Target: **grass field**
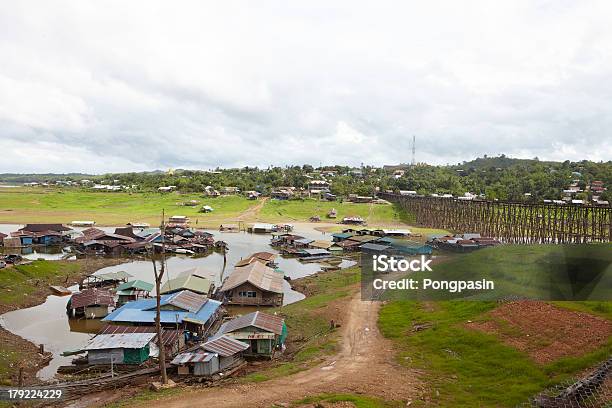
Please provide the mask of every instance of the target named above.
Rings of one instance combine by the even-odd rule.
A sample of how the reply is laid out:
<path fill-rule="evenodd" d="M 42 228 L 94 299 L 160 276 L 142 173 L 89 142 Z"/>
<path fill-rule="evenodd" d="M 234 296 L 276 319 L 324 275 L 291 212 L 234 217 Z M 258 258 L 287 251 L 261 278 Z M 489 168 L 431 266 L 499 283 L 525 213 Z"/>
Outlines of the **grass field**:
<path fill-rule="evenodd" d="M 13 189 L 0 189 L 0 223 L 41 223 L 48 222 L 69 223 L 76 220 L 93 220 L 99 225 L 121 225 L 131 222 L 145 222 L 155 225 L 159 225 L 162 209 L 165 209 L 167 216 L 176 215 L 185 215 L 190 217 L 193 224 L 203 227 L 217 228 L 220 223 L 241 220 L 247 222 L 285 222 L 308 221 L 311 216 L 318 215 L 324 220 L 328 211 L 335 207 L 338 212 L 337 222 L 344 216 L 354 215 L 363 217 L 371 225 L 395 225 L 407 220 L 396 206 L 387 204 L 356 204 L 348 202 L 325 202 L 311 199 L 286 201 L 268 200 L 262 204 L 262 200 L 252 201 L 241 196 L 205 197 L 200 194 L 158 193 L 96 192 L 74 189 L 17 188 Z M 209 205 L 214 209 L 210 214 L 197 212 L 204 205 Z M 177 205 L 192 200 L 196 200 L 200 203 L 195 207 Z"/>
<path fill-rule="evenodd" d="M 334 202 L 320 201 L 312 199 L 306 199 L 302 200 L 269 200 L 258 215 L 263 219 L 278 221 L 285 221 L 289 220 L 298 221 L 306 221 L 311 217 L 317 215 L 321 217 L 322 221 L 328 220 L 334 223 L 334 220 L 326 217 L 327 213 L 334 207 L 337 211 L 337 217 L 336 222 L 347 216 L 358 216 L 368 221 L 368 224 L 396 224 L 402 221 L 399 212 L 394 205 L 384 204 L 369 204 L 345 202 Z"/>
<path fill-rule="evenodd" d="M 206 199 L 197 194 L 180 194 L 176 193 L 164 194 L 157 193 L 91 192 L 79 190 L 5 189 L 11 191 L 0 191 L 0 223 L 54 222 L 69 223 L 75 220 L 92 220 L 101 225 L 121 225 L 131 222 L 147 222 L 153 225 L 159 225 L 162 209 L 165 209 L 167 215 L 186 215 L 199 222 L 213 222 L 217 220 L 234 218 L 257 204 L 242 197 L 231 196 Z M 202 205 L 211 205 L 215 210 L 208 214 L 198 213 Z M 191 200 L 198 200 L 200 204 L 194 207 L 176 205 Z"/>
<path fill-rule="evenodd" d="M 504 343 L 499 336 L 470 329 L 464 326 L 468 322 L 489 321 L 488 313 L 498 306 L 497 302 L 475 301 L 453 301 L 419 302 L 408 300 L 394 300 L 384 305 L 379 316 L 379 326 L 383 334 L 394 341 L 399 352 L 398 361 L 407 366 L 424 370 L 423 379 L 428 385 L 432 406 L 474 407 L 483 406 L 510 407 L 522 402 L 547 387 L 569 379 L 585 369 L 606 359 L 612 351 L 612 340 L 602 347 L 575 357 L 564 357 L 547 364 L 537 364 L 526 354 Z M 504 246 L 453 257 L 447 262 L 435 266 L 434 270 L 438 276 L 445 276 L 449 279 L 488 273 L 493 269 L 497 277 L 504 275 L 517 277 L 516 285 L 528 284 L 530 275 L 549 267 L 551 260 L 560 255 L 570 256 L 580 249 L 574 246 L 567 251 L 561 246 Z M 612 302 L 599 301 L 571 302 L 551 302 L 556 306 L 600 316 L 612 321 Z M 593 245 L 586 249 L 588 256 L 600 257 L 610 253 L 610 245 Z M 413 331 L 414 324 L 426 324 L 431 328 L 420 331 Z M 506 326 L 505 330 L 516 330 Z"/>
<path fill-rule="evenodd" d="M 468 298 L 472 300 L 488 300 L 518 296 L 524 298 L 550 300 L 607 300 L 609 296 L 609 289 L 612 285 L 612 244 L 599 244 L 575 245 L 503 245 L 463 254 L 454 254 L 445 262 L 439 264 L 430 272 L 415 272 L 410 277 L 421 281 L 425 278 L 436 280 L 456 281 L 471 280 L 478 281 L 482 279 L 492 280 L 496 286 L 494 291 L 465 290 L 461 293 L 451 293 L 439 290 L 399 291 L 389 291 L 385 293 L 387 299 L 418 300 L 449 300 L 461 298 Z"/>

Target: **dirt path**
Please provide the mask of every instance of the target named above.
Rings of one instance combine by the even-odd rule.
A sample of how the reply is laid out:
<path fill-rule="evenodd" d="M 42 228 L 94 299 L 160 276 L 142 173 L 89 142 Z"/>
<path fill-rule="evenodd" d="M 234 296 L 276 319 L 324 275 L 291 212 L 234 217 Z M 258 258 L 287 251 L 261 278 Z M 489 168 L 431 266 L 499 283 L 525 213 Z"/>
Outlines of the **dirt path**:
<path fill-rule="evenodd" d="M 274 404 L 290 403 L 308 396 L 324 393 L 357 393 L 378 396 L 387 400 L 413 400 L 418 397 L 421 388 L 414 372 L 398 365 L 394 361 L 394 352 L 388 340 L 383 338 L 377 328 L 377 320 L 380 302 L 362 302 L 358 293 L 350 302 L 342 332 L 341 351 L 317 367 L 289 376 L 256 384 L 244 384 L 186 392 L 163 401 L 166 407 L 244 407 L 268 407 Z"/>
<path fill-rule="evenodd" d="M 260 201 L 254 206 L 249 208 L 238 216 L 236 219 L 242 221 L 250 220 L 256 218 L 268 199 L 270 198 L 268 197 L 264 197 L 257 201 Z"/>

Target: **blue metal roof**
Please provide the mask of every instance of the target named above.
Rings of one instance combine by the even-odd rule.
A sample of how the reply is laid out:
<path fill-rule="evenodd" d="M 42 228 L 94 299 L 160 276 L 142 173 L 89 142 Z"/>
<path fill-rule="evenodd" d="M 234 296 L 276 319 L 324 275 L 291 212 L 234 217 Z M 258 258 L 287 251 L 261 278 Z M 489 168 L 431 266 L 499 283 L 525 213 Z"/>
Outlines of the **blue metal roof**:
<path fill-rule="evenodd" d="M 349 238 L 353 236 L 353 234 L 349 233 L 335 233 L 331 235 L 336 238 L 346 239 Z"/>
<path fill-rule="evenodd" d="M 103 319 L 103 321 L 118 322 L 147 323 L 154 323 L 156 314 L 155 308 L 157 303 L 154 297 L 149 299 L 142 299 L 130 302 L 115 310 Z M 161 310 L 160 315 L 160 321 L 163 323 L 182 323 L 184 319 L 195 321 L 207 322 L 216 312 L 222 303 L 216 300 L 208 299 L 197 312 L 191 312 L 187 310 Z M 171 299 L 176 296 L 176 293 L 168 295 L 161 295 L 161 305 L 168 304 Z"/>

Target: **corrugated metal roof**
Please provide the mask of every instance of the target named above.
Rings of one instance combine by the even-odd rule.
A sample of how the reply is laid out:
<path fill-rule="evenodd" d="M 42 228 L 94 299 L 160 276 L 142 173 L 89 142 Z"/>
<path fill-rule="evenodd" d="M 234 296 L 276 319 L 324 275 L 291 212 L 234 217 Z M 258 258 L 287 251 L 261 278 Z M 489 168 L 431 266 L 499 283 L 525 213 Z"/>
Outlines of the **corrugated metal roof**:
<path fill-rule="evenodd" d="M 156 335 L 155 333 L 120 333 L 116 334 L 100 334 L 91 339 L 88 344 L 84 349 L 87 350 L 91 350 L 112 349 L 121 348 L 138 349 L 143 347 L 150 343 Z"/>
<path fill-rule="evenodd" d="M 188 363 L 205 362 L 210 361 L 214 357 L 214 353 L 209 353 L 202 351 L 193 351 L 189 352 L 184 352 L 177 355 L 171 362 L 171 364 L 176 365 L 180 365 Z"/>
<path fill-rule="evenodd" d="M 110 291 L 103 289 L 94 288 L 90 289 L 86 289 L 81 292 L 73 294 L 71 298 L 71 308 L 77 308 L 91 306 L 95 305 L 110 306 L 114 305 L 114 297 Z"/>
<path fill-rule="evenodd" d="M 305 245 L 309 244 L 314 241 L 313 240 L 308 238 L 300 238 L 302 239 L 297 239 L 293 242 L 300 244 L 304 244 Z"/>
<path fill-rule="evenodd" d="M 311 256 L 320 255 L 328 255 L 330 254 L 329 251 L 325 250 L 326 249 L 312 248 L 308 248 L 306 249 L 301 249 L 303 250 L 299 251 L 307 254 Z"/>
<path fill-rule="evenodd" d="M 320 240 L 316 240 L 310 243 L 311 248 L 312 247 L 322 249 L 327 249 L 333 245 L 334 243 L 330 241 Z"/>
<path fill-rule="evenodd" d="M 71 229 L 60 224 L 27 224 L 19 230 L 32 232 L 54 231 L 59 232 L 66 231 L 70 231 Z"/>
<path fill-rule="evenodd" d="M 366 244 L 361 245 L 361 249 L 367 251 L 383 251 L 388 249 L 392 247 L 386 245 L 374 244 L 370 243 L 366 243 Z"/>
<path fill-rule="evenodd" d="M 277 255 L 273 253 L 269 252 L 257 252 L 251 255 L 251 256 L 268 262 L 273 261 L 276 257 Z"/>
<path fill-rule="evenodd" d="M 92 278 L 103 281 L 110 281 L 127 279 L 133 276 L 124 271 L 118 271 L 116 272 L 101 273 L 97 274 L 91 275 Z"/>
<path fill-rule="evenodd" d="M 247 349 L 249 345 L 243 342 L 224 335 L 216 337 L 200 346 L 205 350 L 211 352 L 216 353 L 224 357 L 227 357 L 238 353 Z"/>
<path fill-rule="evenodd" d="M 220 328 L 217 334 L 219 335 L 229 333 L 246 327 L 253 326 L 266 331 L 281 335 L 284 323 L 284 319 L 281 317 L 264 313 L 259 311 L 256 311 L 233 319 L 223 324 Z"/>
<path fill-rule="evenodd" d="M 357 241 L 347 240 L 343 240 L 345 241 L 337 242 L 336 245 L 337 245 L 344 248 L 344 247 L 348 247 L 357 246 L 361 244 L 361 243 Z"/>
<path fill-rule="evenodd" d="M 255 258 L 251 256 L 251 257 L 246 258 L 239 261 L 235 264 L 235 267 L 243 267 L 249 265 L 254 262 L 258 262 L 262 263 L 266 262 L 260 259 L 256 258 Z"/>
<path fill-rule="evenodd" d="M 128 282 L 127 282 L 120 285 L 116 288 L 117 291 L 121 291 L 131 289 L 137 289 L 149 292 L 153 289 L 154 285 L 151 283 L 140 280 L 133 280 Z"/>
<path fill-rule="evenodd" d="M 168 280 L 162 287 L 160 291 L 161 294 L 172 292 L 179 290 L 188 290 L 192 291 L 196 293 L 204 294 L 208 294 L 211 284 L 210 280 L 206 278 L 194 275 L 179 275 L 178 277 Z"/>
<path fill-rule="evenodd" d="M 171 294 L 166 298 L 161 300 L 161 306 L 169 304 L 174 306 L 188 311 L 194 313 L 200 310 L 207 300 L 206 297 L 190 291 L 188 290 L 183 290 L 183 291 Z"/>
<path fill-rule="evenodd" d="M 102 320 L 112 322 L 120 322 L 143 323 L 151 324 L 155 322 L 156 308 L 156 301 L 153 297 L 149 299 L 141 299 L 127 303 L 120 308 L 115 310 Z M 162 323 L 182 323 L 184 319 L 188 318 L 199 321 L 204 322 L 208 321 L 216 312 L 222 303 L 211 299 L 207 299 L 203 296 L 190 292 L 194 296 L 201 298 L 204 302 L 202 306 L 196 311 L 192 312 L 187 309 L 181 310 L 161 310 L 160 314 Z M 173 304 L 169 302 L 182 292 L 161 296 L 161 305 Z M 175 301 L 174 305 L 180 304 Z M 181 305 L 176 307 L 182 308 Z"/>
<path fill-rule="evenodd" d="M 351 236 L 348 240 L 359 242 L 367 242 L 372 241 L 378 239 L 378 237 L 369 235 L 357 235 L 355 236 Z"/>
<path fill-rule="evenodd" d="M 135 326 L 115 325 L 107 324 L 102 328 L 98 334 L 118 334 L 127 333 L 125 334 L 134 333 L 152 333 L 157 334 L 156 326 Z M 176 343 L 177 338 L 184 333 L 180 330 L 172 330 L 164 328 L 162 330 L 162 340 L 164 345 Z"/>
<path fill-rule="evenodd" d="M 231 275 L 224 282 L 220 290 L 225 291 L 230 290 L 246 282 L 250 283 L 262 290 L 277 293 L 282 293 L 283 277 L 272 269 L 259 262 L 254 262 L 246 266 L 240 267 L 236 267 Z"/>

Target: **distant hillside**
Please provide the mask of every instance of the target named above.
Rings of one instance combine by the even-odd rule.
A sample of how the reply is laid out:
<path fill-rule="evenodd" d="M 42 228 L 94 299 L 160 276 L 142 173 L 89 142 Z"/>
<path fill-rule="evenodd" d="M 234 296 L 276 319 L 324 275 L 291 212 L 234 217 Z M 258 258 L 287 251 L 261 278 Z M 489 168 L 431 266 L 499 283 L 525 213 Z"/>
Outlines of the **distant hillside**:
<path fill-rule="evenodd" d="M 73 179 L 84 179 L 89 177 L 93 177 L 93 175 L 82 173 L 67 173 L 63 174 L 55 173 L 33 174 L 2 173 L 0 173 L 0 183 L 8 184 L 13 183 L 42 182 L 47 182 L 51 181 L 64 180 L 68 178 Z"/>
<path fill-rule="evenodd" d="M 547 161 L 541 161 L 537 159 L 521 159 L 508 157 L 504 155 L 499 155 L 501 156 L 476 158 L 476 159 L 449 167 L 465 169 L 473 169 L 478 170 L 494 168 L 497 169 L 505 169 L 516 166 L 530 166 L 536 164 L 543 164 L 550 165 L 561 164 L 561 162 Z"/>

